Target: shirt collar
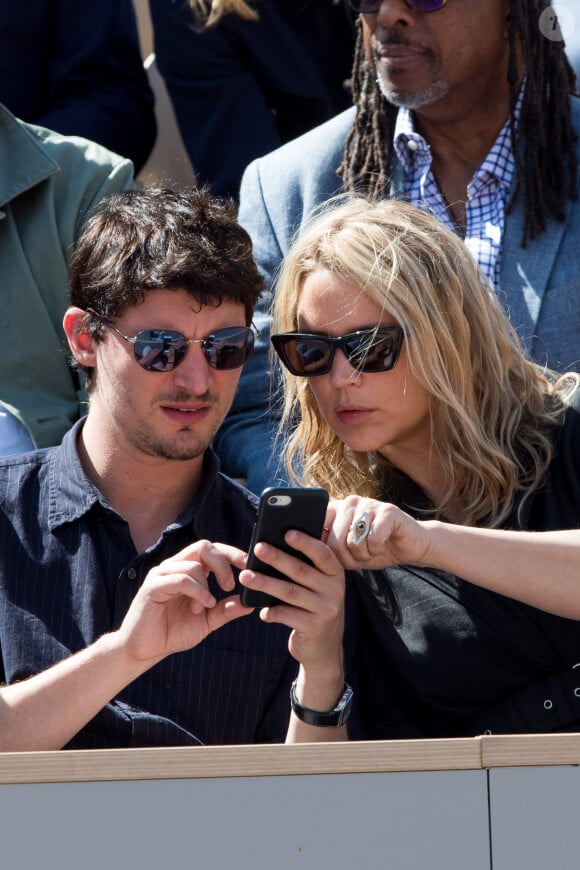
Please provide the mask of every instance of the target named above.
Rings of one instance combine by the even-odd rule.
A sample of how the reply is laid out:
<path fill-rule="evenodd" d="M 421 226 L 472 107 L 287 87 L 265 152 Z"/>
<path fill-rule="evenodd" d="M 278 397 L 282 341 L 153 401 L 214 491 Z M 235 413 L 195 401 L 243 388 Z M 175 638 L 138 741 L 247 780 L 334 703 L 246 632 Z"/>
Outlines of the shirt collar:
<path fill-rule="evenodd" d="M 431 161 L 431 152 L 428 143 L 415 129 L 412 113 L 408 108 L 400 107 L 397 115 L 393 142 L 396 153 L 406 175 L 412 175 L 418 166 Z"/>
<path fill-rule="evenodd" d="M 28 190 L 44 181 L 59 171 L 59 166 L 44 148 L 41 136 L 46 132 L 26 124 L 13 116 L 4 105 L 0 104 L 0 165 L 2 169 L 0 176 L 0 207 L 4 206 Z"/>
<path fill-rule="evenodd" d="M 90 480 L 83 469 L 77 449 L 77 438 L 84 422 L 83 418 L 77 422 L 65 435 L 59 447 L 53 449 L 49 461 L 49 496 L 50 500 L 48 520 L 51 531 L 63 524 L 75 521 L 90 510 L 96 503 L 102 503 L 102 497 L 99 491 Z"/>
<path fill-rule="evenodd" d="M 223 532 L 222 488 L 218 485 L 220 476 L 219 472 L 220 464 L 217 456 L 212 449 L 208 448 L 205 452 L 200 483 L 190 502 L 174 522 L 169 525 L 163 534 L 167 534 L 176 529 L 191 524 L 193 531 L 192 540 L 203 538 L 209 538 L 213 540 L 222 540 Z"/>
<path fill-rule="evenodd" d="M 412 111 L 402 106 L 397 113 L 393 142 L 396 153 L 406 176 L 412 176 L 431 163 L 431 152 L 429 144 L 415 129 Z M 513 182 L 515 163 L 511 145 L 510 119 L 508 117 L 490 151 L 477 171 L 476 176 L 493 176 L 509 191 Z M 519 122 L 525 88 L 525 78 L 519 92 L 514 112 L 516 128 Z"/>
<path fill-rule="evenodd" d="M 60 446 L 52 450 L 49 461 L 49 527 L 51 531 L 64 524 L 75 522 L 90 511 L 96 505 L 111 511 L 100 492 L 87 475 L 82 465 L 77 447 L 78 437 L 86 418 L 82 418 L 65 435 Z M 199 532 L 195 537 L 219 537 L 222 496 L 218 484 L 220 463 L 212 448 L 208 448 L 205 453 L 200 486 L 186 508 L 166 530 L 166 532 L 191 524 Z"/>

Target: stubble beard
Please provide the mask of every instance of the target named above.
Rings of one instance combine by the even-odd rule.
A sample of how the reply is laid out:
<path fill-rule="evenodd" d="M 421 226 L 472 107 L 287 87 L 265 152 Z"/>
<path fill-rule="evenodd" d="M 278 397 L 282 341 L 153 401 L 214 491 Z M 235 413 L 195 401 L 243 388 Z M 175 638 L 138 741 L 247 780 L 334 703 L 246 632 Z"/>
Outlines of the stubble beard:
<path fill-rule="evenodd" d="M 389 83 L 385 79 L 378 71 L 376 81 L 381 92 L 387 101 L 392 105 L 399 108 L 403 107 L 410 110 L 414 110 L 434 103 L 445 97 L 449 90 L 449 85 L 443 78 L 440 73 L 436 75 L 430 87 L 421 91 L 413 92 L 398 91 Z"/>
<path fill-rule="evenodd" d="M 211 443 L 211 439 L 205 440 L 198 438 L 193 439 L 191 430 L 184 429 L 171 435 L 162 436 L 149 430 L 142 430 L 136 434 L 133 440 L 134 446 L 143 453 L 163 459 L 180 462 L 185 462 L 203 455 Z"/>
<path fill-rule="evenodd" d="M 218 429 L 218 425 L 213 426 L 211 430 L 201 435 L 196 433 L 196 424 L 186 425 L 170 434 L 160 434 L 152 427 L 143 422 L 140 429 L 133 434 L 133 445 L 142 452 L 148 455 L 172 461 L 190 461 L 203 455 L 210 445 Z M 164 400 L 175 402 L 188 402 L 192 398 L 184 393 L 171 396 L 166 396 Z M 210 402 L 212 407 L 216 407 L 216 398 L 211 393 L 202 398 Z M 153 404 L 158 405 L 159 399 Z"/>
<path fill-rule="evenodd" d="M 148 455 L 172 461 L 190 461 L 203 455 L 209 446 L 211 440 L 206 442 L 197 439 L 192 443 L 189 438 L 179 438 L 179 432 L 170 438 L 155 436 L 151 433 L 142 432 L 135 440 L 135 446 L 142 452 Z"/>
<path fill-rule="evenodd" d="M 398 108 L 403 107 L 412 110 L 432 104 L 445 97 L 449 90 L 449 85 L 442 72 L 437 66 L 434 58 L 432 58 L 434 71 L 431 83 L 428 88 L 418 91 L 410 91 L 398 90 L 385 71 L 381 67 L 381 57 L 375 49 L 373 55 L 373 62 L 376 72 L 376 82 L 382 94 L 389 103 Z M 387 42 L 391 44 L 408 44 L 403 40 L 392 35 Z"/>

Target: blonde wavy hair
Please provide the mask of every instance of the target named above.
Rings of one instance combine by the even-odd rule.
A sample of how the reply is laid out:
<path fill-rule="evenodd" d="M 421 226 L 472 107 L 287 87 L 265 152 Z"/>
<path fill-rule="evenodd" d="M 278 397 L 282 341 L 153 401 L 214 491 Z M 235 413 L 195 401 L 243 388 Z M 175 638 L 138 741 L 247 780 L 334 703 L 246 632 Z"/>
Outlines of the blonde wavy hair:
<path fill-rule="evenodd" d="M 218 23 L 223 16 L 227 14 L 236 14 L 242 18 L 248 20 L 258 20 L 258 14 L 251 4 L 242 0 L 189 0 L 190 5 L 197 20 L 201 27 L 210 27 Z"/>
<path fill-rule="evenodd" d="M 362 292 L 403 327 L 410 371 L 430 396 L 431 443 L 442 464 L 447 484 L 436 514 L 460 523 L 499 526 L 509 517 L 519 494 L 527 495 L 537 487 L 552 458 L 553 427 L 561 425 L 567 404 L 580 379 L 574 372 L 561 376 L 534 363 L 526 356 L 493 291 L 460 238 L 433 217 L 404 202 L 389 199 L 372 203 L 358 196 L 327 205 L 293 243 L 276 282 L 273 332 L 298 331 L 297 315 L 305 277 L 318 270 L 327 270 Z M 284 391 L 280 435 L 290 480 L 323 486 L 336 498 L 353 493 L 396 501 L 389 482 L 395 478 L 393 467 L 382 457 L 355 452 L 346 447 L 323 419 L 307 378 L 297 378 L 283 368 Z"/>

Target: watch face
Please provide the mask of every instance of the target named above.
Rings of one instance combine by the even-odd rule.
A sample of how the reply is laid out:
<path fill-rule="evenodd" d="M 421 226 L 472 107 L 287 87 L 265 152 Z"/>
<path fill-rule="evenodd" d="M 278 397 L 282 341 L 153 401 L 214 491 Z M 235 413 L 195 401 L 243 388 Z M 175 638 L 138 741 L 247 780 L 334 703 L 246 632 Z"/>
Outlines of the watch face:
<path fill-rule="evenodd" d="M 350 708 L 353 698 L 353 691 L 350 686 L 346 685 L 345 690 L 336 708 L 335 707 L 336 711 L 344 711 Z"/>

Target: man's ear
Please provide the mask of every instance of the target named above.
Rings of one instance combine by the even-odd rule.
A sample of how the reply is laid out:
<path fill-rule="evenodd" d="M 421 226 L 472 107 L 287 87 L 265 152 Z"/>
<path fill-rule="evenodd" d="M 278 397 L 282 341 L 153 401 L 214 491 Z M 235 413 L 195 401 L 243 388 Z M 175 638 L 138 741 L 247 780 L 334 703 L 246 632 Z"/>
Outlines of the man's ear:
<path fill-rule="evenodd" d="M 63 320 L 63 326 L 71 352 L 74 357 L 80 365 L 88 367 L 94 367 L 95 363 L 95 343 L 93 335 L 86 329 L 85 324 L 86 312 L 79 308 L 75 307 L 69 307 L 65 313 Z"/>

